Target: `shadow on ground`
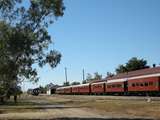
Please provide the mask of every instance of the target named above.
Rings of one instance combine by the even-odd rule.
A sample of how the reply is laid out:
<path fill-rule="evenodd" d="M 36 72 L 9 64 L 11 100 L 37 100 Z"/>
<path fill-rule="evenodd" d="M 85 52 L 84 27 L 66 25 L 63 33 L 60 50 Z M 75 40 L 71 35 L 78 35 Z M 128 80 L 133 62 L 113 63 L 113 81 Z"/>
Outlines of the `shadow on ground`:
<path fill-rule="evenodd" d="M 141 118 L 55 118 L 53 119 L 33 119 L 36 120 L 155 120 L 153 119 L 149 119 L 143 118 L 145 119 Z M 20 120 L 24 120 L 26 119 L 22 119 Z"/>
<path fill-rule="evenodd" d="M 75 107 L 71 106 L 57 105 L 40 105 L 38 106 L 24 106 L 26 107 L 20 106 L 19 108 L 16 106 L 6 106 L 8 107 L 4 106 L 6 107 L 2 107 L 0 108 L 4 110 L 11 109 L 16 109 L 14 110 L 19 109 L 25 109 L 23 110 L 28 109 L 63 109 L 76 108 L 83 108 L 81 107 Z"/>

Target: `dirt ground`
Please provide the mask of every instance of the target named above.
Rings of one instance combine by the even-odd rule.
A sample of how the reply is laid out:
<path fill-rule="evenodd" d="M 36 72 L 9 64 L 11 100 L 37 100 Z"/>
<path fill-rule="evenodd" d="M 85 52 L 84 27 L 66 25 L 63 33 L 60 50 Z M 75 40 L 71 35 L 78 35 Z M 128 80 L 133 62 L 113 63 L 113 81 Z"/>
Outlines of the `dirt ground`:
<path fill-rule="evenodd" d="M 26 95 L 22 95 L 17 104 L 15 104 L 11 101 L 5 105 L 0 105 L 0 119 L 4 120 L 7 119 L 43 119 L 64 120 L 106 120 L 110 119 L 119 120 L 124 119 L 128 120 L 133 119 L 141 120 L 150 119 L 160 119 L 160 98 L 151 98 L 150 97 L 151 101 L 146 97 L 134 97 L 112 96 L 98 96 L 66 95 L 55 95 L 49 96 L 45 95 L 35 96 L 28 95 L 24 94 Z"/>

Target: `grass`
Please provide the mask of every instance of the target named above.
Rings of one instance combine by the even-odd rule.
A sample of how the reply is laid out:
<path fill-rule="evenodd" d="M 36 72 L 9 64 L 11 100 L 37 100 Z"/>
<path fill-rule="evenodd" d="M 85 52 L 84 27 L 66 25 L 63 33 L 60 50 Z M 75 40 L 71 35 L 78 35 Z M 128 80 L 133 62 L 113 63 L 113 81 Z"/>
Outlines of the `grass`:
<path fill-rule="evenodd" d="M 160 119 L 160 98 L 152 98 L 154 99 L 150 102 L 147 102 L 146 98 L 144 97 L 134 97 L 133 100 L 131 96 L 131 98 L 123 97 L 110 97 L 104 96 L 106 97 L 96 96 L 57 96 L 57 98 L 47 98 L 54 103 L 65 104 L 66 104 L 78 107 L 84 107 L 93 109 L 99 111 L 99 113 L 104 115 L 108 113 L 112 114 L 113 115 L 123 115 L 136 116 L 151 117 Z M 121 99 L 118 99 L 119 98 Z"/>
<path fill-rule="evenodd" d="M 80 105 L 82 106 L 89 107 L 93 109 L 97 109 L 102 111 L 109 112 L 116 115 L 117 114 L 126 115 L 124 114 L 135 116 L 140 116 L 151 117 L 160 118 L 160 103 L 155 102 L 151 103 L 147 103 L 142 101 L 131 101 L 125 100 L 121 101 L 117 100 L 106 100 L 108 101 L 98 102 L 92 102 L 94 103 L 87 102 Z"/>
<path fill-rule="evenodd" d="M 37 108 L 39 106 L 45 104 L 45 105 L 50 103 L 46 102 L 46 103 L 41 102 L 43 103 L 39 102 L 40 101 L 42 100 L 34 96 L 29 96 L 25 94 L 23 95 L 19 98 L 17 103 L 14 102 L 12 96 L 11 98 L 8 102 L 7 100 L 3 105 L 0 105 L 0 114 L 5 113 L 12 113 L 21 112 L 19 113 L 25 112 L 29 112 L 34 111 L 32 112 L 39 111 Z"/>
<path fill-rule="evenodd" d="M 40 106 L 51 105 L 60 105 L 76 107 L 81 109 L 82 108 L 86 108 L 92 112 L 93 111 L 103 116 L 103 115 L 120 116 L 134 116 L 149 117 L 153 118 L 160 119 L 160 98 L 153 98 L 152 102 L 147 102 L 145 97 L 128 97 L 108 96 L 78 96 L 66 95 L 42 96 L 33 96 L 23 95 L 16 104 L 12 101 L 10 101 L 4 105 L 0 105 L 0 116 L 1 114 L 5 114 L 7 113 L 9 115 L 15 113 L 18 115 L 18 113 L 31 113 L 34 117 L 34 113 L 38 113 L 42 116 L 44 116 L 40 113 L 45 113 L 46 111 L 50 111 L 52 113 L 57 110 L 56 109 L 48 108 L 44 108 Z M 58 112 L 64 111 L 60 109 Z M 49 116 L 48 112 L 47 115 Z M 70 110 L 72 109 L 71 107 Z"/>

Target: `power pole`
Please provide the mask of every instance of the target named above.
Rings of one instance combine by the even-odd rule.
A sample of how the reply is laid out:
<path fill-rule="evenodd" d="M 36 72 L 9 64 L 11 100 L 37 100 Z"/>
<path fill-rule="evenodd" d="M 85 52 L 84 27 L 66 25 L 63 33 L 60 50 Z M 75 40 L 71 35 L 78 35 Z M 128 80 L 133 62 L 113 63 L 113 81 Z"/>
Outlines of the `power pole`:
<path fill-rule="evenodd" d="M 67 68 L 65 66 L 65 74 L 66 84 L 67 82 Z"/>
<path fill-rule="evenodd" d="M 85 78 L 84 68 L 82 72 L 83 74 L 83 80 L 84 82 Z"/>

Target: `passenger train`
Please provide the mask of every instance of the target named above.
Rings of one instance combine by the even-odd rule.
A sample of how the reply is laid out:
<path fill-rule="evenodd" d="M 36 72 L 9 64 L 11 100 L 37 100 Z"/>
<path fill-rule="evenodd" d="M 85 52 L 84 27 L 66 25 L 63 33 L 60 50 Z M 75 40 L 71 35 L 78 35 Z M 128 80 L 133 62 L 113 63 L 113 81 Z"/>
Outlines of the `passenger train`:
<path fill-rule="evenodd" d="M 126 73 L 118 74 L 112 77 L 109 77 L 103 80 L 98 80 L 85 84 L 77 85 L 62 87 L 57 88 L 56 91 L 57 94 L 67 94 L 72 95 L 70 94 L 77 95 L 149 95 L 160 96 L 160 67 L 155 67 L 153 68 L 148 68 L 140 70 L 133 71 Z"/>

